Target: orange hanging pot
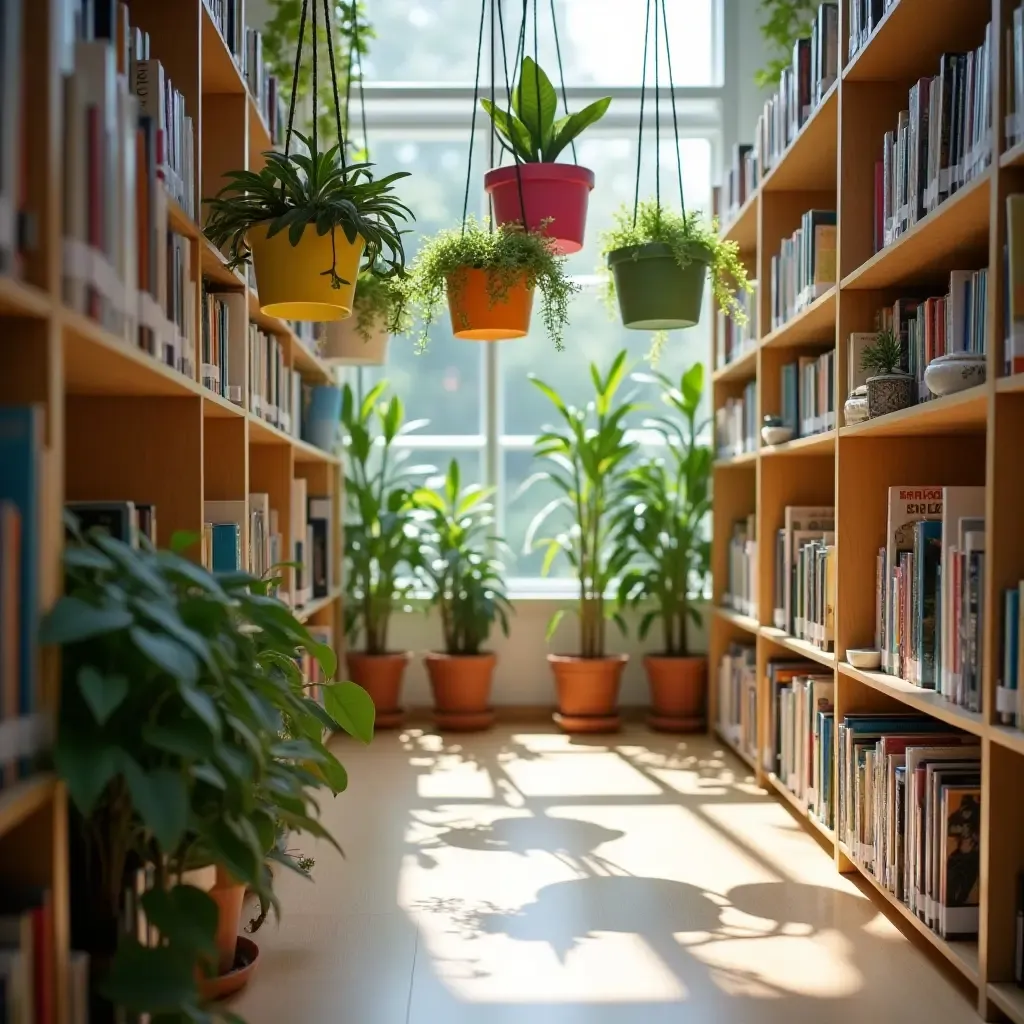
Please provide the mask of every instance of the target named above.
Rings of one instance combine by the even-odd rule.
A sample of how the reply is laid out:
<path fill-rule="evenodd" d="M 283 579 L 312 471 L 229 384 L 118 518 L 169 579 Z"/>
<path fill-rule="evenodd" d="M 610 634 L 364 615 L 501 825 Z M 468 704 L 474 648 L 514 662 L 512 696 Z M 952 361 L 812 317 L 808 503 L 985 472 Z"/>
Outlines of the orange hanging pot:
<path fill-rule="evenodd" d="M 528 335 L 532 312 L 534 287 L 528 284 L 527 274 L 523 272 L 511 281 L 504 280 L 495 270 L 464 267 L 446 276 L 446 290 L 453 332 L 456 338 L 479 341 L 494 341 L 520 338 Z"/>

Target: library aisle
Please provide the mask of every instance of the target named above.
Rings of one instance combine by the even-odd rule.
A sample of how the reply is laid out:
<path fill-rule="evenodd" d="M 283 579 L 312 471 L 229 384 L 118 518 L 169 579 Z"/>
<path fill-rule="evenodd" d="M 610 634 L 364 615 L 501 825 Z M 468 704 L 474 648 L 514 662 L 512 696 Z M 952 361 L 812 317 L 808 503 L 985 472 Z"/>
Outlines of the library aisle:
<path fill-rule="evenodd" d="M 324 846 L 315 849 L 314 886 L 294 875 L 279 879 L 283 919 L 266 923 L 259 934 L 262 964 L 252 984 L 232 1007 L 252 1024 L 286 1020 L 312 1024 L 697 1024 L 858 1024 L 903 1021 L 962 1024 L 978 1020 L 969 1002 L 855 885 L 835 870 L 831 857 L 783 805 L 755 786 L 746 768 L 711 737 L 664 738 L 639 729 L 601 738 L 573 738 L 536 726 L 500 727 L 489 735 L 445 738 L 416 729 L 378 736 L 369 748 L 343 750 L 353 787 L 325 810 L 325 822 L 345 848 L 346 860 Z"/>

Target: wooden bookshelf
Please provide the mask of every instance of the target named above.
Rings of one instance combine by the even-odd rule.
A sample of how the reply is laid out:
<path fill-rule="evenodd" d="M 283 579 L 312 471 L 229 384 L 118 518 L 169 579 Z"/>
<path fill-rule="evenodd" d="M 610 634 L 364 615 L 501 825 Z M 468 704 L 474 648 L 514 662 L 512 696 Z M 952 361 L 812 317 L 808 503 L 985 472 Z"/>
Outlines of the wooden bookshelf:
<path fill-rule="evenodd" d="M 718 366 L 712 339 L 713 403 L 716 409 L 756 378 L 756 416 L 779 413 L 781 366 L 797 357 L 835 348 L 836 429 L 714 462 L 713 544 L 714 612 L 708 620 L 712 680 L 731 641 L 757 644 L 758 736 L 768 742 L 766 660 L 791 651 L 835 673 L 837 721 L 849 712 L 915 710 L 977 737 L 982 748 L 982 808 L 981 924 L 978 939 L 948 943 L 924 924 L 854 859 L 840 838 L 808 818 L 799 801 L 755 759 L 741 755 L 763 787 L 777 794 L 834 853 L 838 870 L 850 875 L 908 935 L 937 952 L 973 994 L 983 1019 L 1024 1022 L 1024 992 L 1013 983 L 1017 876 L 1024 868 L 1024 817 L 1019 814 L 1019 794 L 1024 788 L 1024 730 L 1000 723 L 994 700 L 1000 671 L 1001 591 L 1024 577 L 1024 534 L 1019 523 L 1024 494 L 1021 452 L 1024 441 L 1024 374 L 1003 378 L 1005 198 L 1024 189 L 1024 145 L 1008 148 L 1004 139 L 1005 67 L 1003 40 L 1016 1 L 898 0 L 724 233 L 736 241 L 762 285 L 756 309 L 758 348 L 735 365 Z M 895 485 L 986 485 L 986 560 L 982 711 L 976 714 L 936 694 L 884 673 L 859 671 L 846 662 L 845 651 L 873 644 L 875 553 L 885 537 L 885 489 Z M 939 55 L 980 45 L 990 19 L 993 44 L 993 158 L 988 168 L 884 250 L 873 253 L 874 163 L 914 80 L 937 72 Z M 939 289 L 951 270 L 990 267 L 985 317 L 988 359 L 986 384 L 878 419 L 846 427 L 842 413 L 847 387 L 847 337 L 872 328 L 874 310 L 917 288 Z M 835 504 L 837 549 L 836 651 L 828 654 L 773 627 L 774 536 L 786 505 Z M 769 281 L 771 257 L 809 208 L 837 209 L 839 283 L 783 326 L 772 329 Z M 722 607 L 732 525 L 757 510 L 757 615 L 752 619 Z M 717 687 L 711 685 L 710 720 L 725 745 L 734 749 L 717 717 Z M 846 4 L 840 3 L 840 46 L 847 53 Z"/>
<path fill-rule="evenodd" d="M 38 242 L 17 279 L 0 275 L 0 351 L 4 358 L 0 402 L 7 405 L 40 404 L 44 410 L 43 493 L 39 567 L 42 612 L 51 606 L 62 589 L 62 506 L 66 500 L 136 500 L 157 505 L 158 543 L 165 546 L 176 531 L 202 533 L 204 500 L 244 500 L 250 492 L 269 492 L 283 538 L 290 537 L 290 490 L 293 479 L 305 478 L 311 495 L 332 495 L 336 516 L 333 539 L 335 582 L 341 583 L 341 474 L 339 457 L 293 437 L 257 416 L 248 406 L 249 381 L 244 381 L 244 405 L 232 403 L 201 384 L 199 351 L 190 352 L 195 374 L 187 376 L 64 303 L 62 283 L 63 235 L 63 94 L 58 49 L 61 5 L 54 0 L 25 1 L 24 55 L 28 78 L 26 173 L 30 183 L 28 204 L 39 221 Z M 259 166 L 271 136 L 203 0 L 128 0 L 131 23 L 149 33 L 151 52 L 183 95 L 195 132 L 195 193 L 198 199 L 215 192 L 226 169 Z M 0 883 L 25 883 L 50 889 L 54 913 L 54 992 L 57 1024 L 66 1024 L 68 1008 L 67 806 L 64 787 L 52 773 L 31 776 L 0 791 Z M 168 195 L 167 229 L 188 242 L 195 307 L 195 347 L 201 337 L 201 288 L 246 293 L 250 320 L 280 340 L 285 364 L 311 383 L 334 383 L 335 374 L 285 323 L 260 313 L 256 293 L 204 237 L 199 223 Z M 296 612 L 303 621 L 331 627 L 340 659 L 343 637 L 340 586 Z M 60 680 L 57 652 L 43 651 L 37 688 L 38 705 L 55 714 Z"/>

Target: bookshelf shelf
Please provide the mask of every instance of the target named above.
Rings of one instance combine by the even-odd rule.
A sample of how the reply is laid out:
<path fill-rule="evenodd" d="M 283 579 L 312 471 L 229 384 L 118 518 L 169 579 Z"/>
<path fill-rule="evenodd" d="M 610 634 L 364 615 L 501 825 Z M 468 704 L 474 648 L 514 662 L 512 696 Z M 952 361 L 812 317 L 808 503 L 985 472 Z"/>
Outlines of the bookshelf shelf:
<path fill-rule="evenodd" d="M 204 387 L 202 396 L 203 400 L 203 417 L 228 419 L 237 418 L 245 418 L 246 412 L 240 406 Z"/>
<path fill-rule="evenodd" d="M 714 610 L 716 615 L 722 619 L 743 630 L 753 633 L 758 633 L 760 626 L 755 618 L 741 614 L 730 609 L 720 606 L 716 606 Z"/>
<path fill-rule="evenodd" d="M 779 191 L 788 192 L 802 190 L 834 191 L 836 186 L 838 107 L 838 84 L 833 84 L 810 117 L 771 170 L 765 175 L 760 187 L 761 192 Z"/>
<path fill-rule="evenodd" d="M 987 423 L 988 387 L 983 384 L 959 393 L 932 400 L 879 418 L 840 428 L 840 436 L 844 438 L 857 436 L 902 437 L 984 432 Z"/>
<path fill-rule="evenodd" d="M 1000 159 L 1000 166 L 1004 168 L 1024 166 L 1024 141 L 1001 154 Z"/>
<path fill-rule="evenodd" d="M 881 672 L 870 672 L 857 669 L 846 662 L 839 662 L 839 672 L 914 709 L 925 713 L 963 731 L 979 736 L 985 735 L 986 730 L 982 715 L 968 710 L 945 699 L 941 694 L 919 687 L 900 678 Z"/>
<path fill-rule="evenodd" d="M 716 735 L 720 742 L 745 764 L 751 771 L 755 771 L 755 763 L 753 759 L 722 730 L 715 728 Z"/>
<path fill-rule="evenodd" d="M 1024 392 L 1024 373 L 1006 377 L 998 378 L 996 382 L 996 390 L 1000 393 L 1015 393 Z"/>
<path fill-rule="evenodd" d="M 791 440 L 781 444 L 762 447 L 760 451 L 763 457 L 774 458 L 812 454 L 824 454 L 834 451 L 837 432 L 833 429 Z"/>
<path fill-rule="evenodd" d="M 725 381 L 735 381 L 753 378 L 756 374 L 757 358 L 757 345 L 752 345 L 747 351 L 715 371 L 713 375 L 713 381 L 717 383 Z"/>
<path fill-rule="evenodd" d="M 721 229 L 720 234 L 723 239 L 736 242 L 741 252 L 755 250 L 757 243 L 758 211 L 759 193 L 756 189 L 748 198 L 740 208 L 733 219 Z"/>
<path fill-rule="evenodd" d="M 1024 990 L 1012 982 L 1004 982 L 1000 983 L 988 983 L 987 990 L 991 1001 L 1015 1024 L 1024 1024 Z"/>
<path fill-rule="evenodd" d="M 50 773 L 42 773 L 16 784 L 0 792 L 0 837 L 5 836 L 38 811 L 50 804 L 59 785 L 56 776 Z"/>
<path fill-rule="evenodd" d="M 232 95 L 246 93 L 246 87 L 240 71 L 233 58 L 230 51 L 205 3 L 201 3 L 201 36 L 200 51 L 202 55 L 202 90 L 204 94 Z"/>
<path fill-rule="evenodd" d="M 0 315 L 40 319 L 48 317 L 51 311 L 51 304 L 46 293 L 30 284 L 5 277 L 0 276 Z"/>
<path fill-rule="evenodd" d="M 770 788 L 774 789 L 799 819 L 806 821 L 826 844 L 833 845 L 835 840 L 834 832 L 818 819 L 790 789 L 773 773 L 767 773 L 766 779 Z"/>
<path fill-rule="evenodd" d="M 770 642 L 816 662 L 832 670 L 836 664 L 836 657 L 834 653 L 824 651 L 809 642 L 792 636 L 785 631 L 774 627 L 761 626 L 759 633 Z"/>
<path fill-rule="evenodd" d="M 741 453 L 736 455 L 723 457 L 715 460 L 714 464 L 715 468 L 725 468 L 747 466 L 752 466 L 756 465 L 758 453 L 755 451 Z"/>
<path fill-rule="evenodd" d="M 298 610 L 296 614 L 300 621 L 306 622 L 331 605 L 341 597 L 341 592 L 340 588 L 335 588 L 328 596 L 311 601 Z"/>
<path fill-rule="evenodd" d="M 263 165 L 262 154 L 272 148 L 272 140 L 269 130 L 255 99 L 247 89 L 247 108 L 249 143 L 249 167 L 257 167 Z"/>
<path fill-rule="evenodd" d="M 833 340 L 829 335 L 834 335 L 836 316 L 836 289 L 834 286 L 785 323 L 773 330 L 762 339 L 761 344 L 762 348 L 781 347 L 798 347 L 810 344 L 824 345 Z"/>
<path fill-rule="evenodd" d="M 987 259 L 989 230 L 991 169 L 981 174 L 913 226 L 908 232 L 875 254 L 842 280 L 842 290 L 867 290 L 919 284 L 941 276 L 958 264 L 983 265 Z"/>
<path fill-rule="evenodd" d="M 1024 731 L 1010 726 L 991 724 L 988 729 L 988 735 L 992 742 L 1017 754 L 1024 756 Z"/>
<path fill-rule="evenodd" d="M 176 233 L 194 240 L 200 239 L 201 235 L 200 229 L 196 223 L 172 196 L 166 196 L 169 228 Z M 206 245 L 212 247 L 204 238 Z"/>
<path fill-rule="evenodd" d="M 226 257 L 204 236 L 200 236 L 200 259 L 202 274 L 204 278 L 223 288 L 235 291 L 245 289 L 245 281 L 241 274 L 236 270 L 229 269 L 226 265 Z"/>

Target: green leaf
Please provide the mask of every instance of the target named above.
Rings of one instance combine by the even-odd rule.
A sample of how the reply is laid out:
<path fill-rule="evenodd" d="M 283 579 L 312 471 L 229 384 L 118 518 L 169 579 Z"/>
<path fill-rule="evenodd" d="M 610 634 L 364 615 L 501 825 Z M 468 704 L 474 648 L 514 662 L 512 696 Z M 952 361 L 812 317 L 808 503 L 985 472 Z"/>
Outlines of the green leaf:
<path fill-rule="evenodd" d="M 200 889 L 187 885 L 177 885 L 169 890 L 155 888 L 145 893 L 141 900 L 148 922 L 159 931 L 162 937 L 184 950 L 199 953 L 216 954 L 216 936 L 218 921 L 218 908 L 213 899 Z"/>
<path fill-rule="evenodd" d="M 541 154 L 549 140 L 557 106 L 557 94 L 546 74 L 529 56 L 524 56 L 518 82 L 513 91 L 513 109 L 530 133 L 533 154 Z"/>
<path fill-rule="evenodd" d="M 178 691 L 183 700 L 188 706 L 209 729 L 214 736 L 219 736 L 221 732 L 221 720 L 215 704 L 211 697 L 201 690 L 194 689 L 184 684 L 179 684 Z"/>
<path fill-rule="evenodd" d="M 147 773 L 132 761 L 125 766 L 125 775 L 135 808 L 145 826 L 149 829 L 165 851 L 171 851 L 177 845 L 185 831 L 188 817 L 188 796 L 183 776 L 177 772 L 166 768 L 157 768 Z"/>
<path fill-rule="evenodd" d="M 78 686 L 98 725 L 104 725 L 111 715 L 122 703 L 128 692 L 128 681 L 124 676 L 118 675 L 105 676 L 92 666 L 86 665 L 79 670 L 77 677 Z"/>
<path fill-rule="evenodd" d="M 117 1006 L 136 1012 L 155 1013 L 179 1011 L 185 1005 L 195 1003 L 198 999 L 197 977 L 195 959 L 190 951 L 167 946 L 156 948 L 143 947 L 131 936 L 121 938 L 107 977 L 101 982 L 100 991 Z"/>
<path fill-rule="evenodd" d="M 533 144 L 530 133 L 525 124 L 514 115 L 510 118 L 506 112 L 488 99 L 480 99 L 481 105 L 491 118 L 498 132 L 508 144 L 507 148 L 511 148 L 523 162 L 533 162 L 537 160 L 537 154 L 533 148 Z"/>
<path fill-rule="evenodd" d="M 157 668 L 177 680 L 193 684 L 198 679 L 198 666 L 195 656 L 182 644 L 165 635 L 134 626 L 129 630 L 132 640 L 141 653 Z"/>
<path fill-rule="evenodd" d="M 131 626 L 133 618 L 126 608 L 98 608 L 73 595 L 60 598 L 41 625 L 39 639 L 42 645 L 70 645 L 98 636 L 123 630 Z"/>
<path fill-rule="evenodd" d="M 611 97 L 605 97 L 594 102 L 583 109 L 562 119 L 553 126 L 550 141 L 543 155 L 544 160 L 550 162 L 555 160 L 562 150 L 578 137 L 584 130 L 602 118 L 610 105 Z"/>
<path fill-rule="evenodd" d="M 199 544 L 202 538 L 199 532 L 179 530 L 173 533 L 170 542 L 169 547 L 170 551 L 176 554 L 180 554 Z"/>
<path fill-rule="evenodd" d="M 684 373 L 681 383 L 681 387 L 684 403 L 684 410 L 687 415 L 695 415 L 703 393 L 704 367 L 702 363 L 696 362 Z"/>
<path fill-rule="evenodd" d="M 213 743 L 210 733 L 201 723 L 185 718 L 163 724 L 144 723 L 140 732 L 143 739 L 159 750 L 190 761 L 200 761 L 213 755 Z"/>
<path fill-rule="evenodd" d="M 365 743 L 372 741 L 374 731 L 375 709 L 372 699 L 366 690 L 354 683 L 345 681 L 327 685 L 322 688 L 325 709 L 342 730 Z"/>
<path fill-rule="evenodd" d="M 77 734 L 66 728 L 61 728 L 54 750 L 54 765 L 67 786 L 73 802 L 84 817 L 88 817 L 108 783 L 113 779 L 120 769 L 123 753 L 119 748 L 109 745 L 96 732 L 88 735 Z"/>
<path fill-rule="evenodd" d="M 546 630 L 545 638 L 548 643 L 553 637 L 566 613 L 566 609 L 559 609 L 553 614 L 549 620 Z"/>

